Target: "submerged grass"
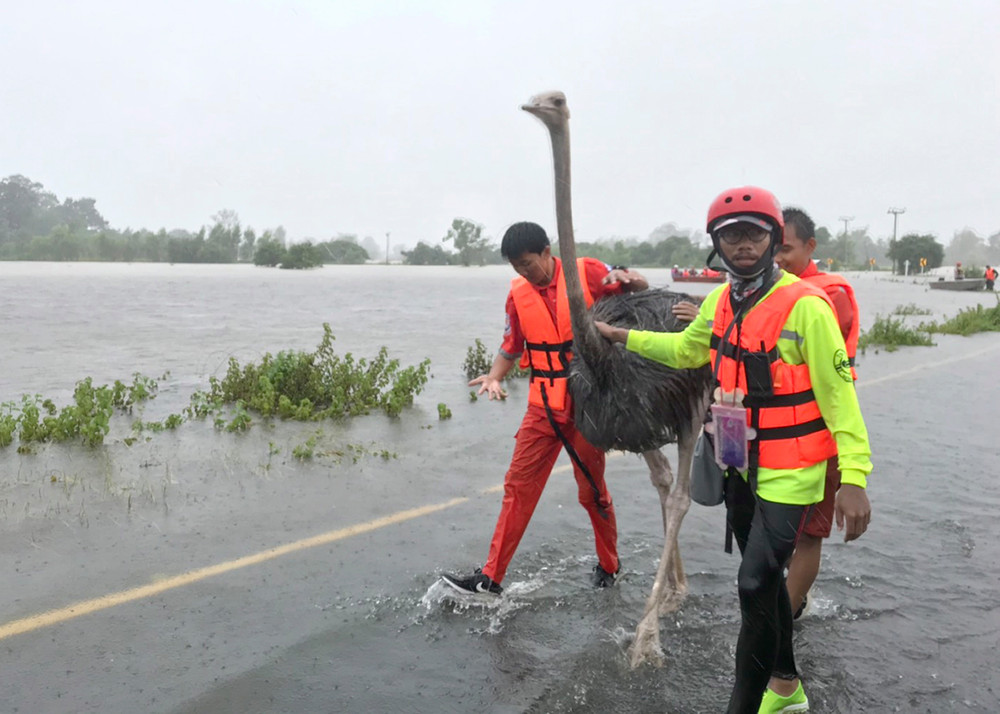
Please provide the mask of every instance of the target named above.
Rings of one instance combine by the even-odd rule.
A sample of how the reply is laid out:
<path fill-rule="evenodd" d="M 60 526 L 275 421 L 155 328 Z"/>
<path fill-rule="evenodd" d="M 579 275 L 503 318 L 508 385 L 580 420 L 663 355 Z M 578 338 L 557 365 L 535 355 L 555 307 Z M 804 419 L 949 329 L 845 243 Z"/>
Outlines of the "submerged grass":
<path fill-rule="evenodd" d="M 155 433 L 175 429 L 189 419 L 212 417 L 216 428 L 230 432 L 244 432 L 253 426 L 255 417 L 316 421 L 360 415 L 378 409 L 390 416 L 398 416 L 422 390 L 429 377 L 430 360 L 426 359 L 417 366 L 400 367 L 399 360 L 389 359 L 386 346 L 373 359 L 355 359 L 349 352 L 341 358 L 333 350 L 334 335 L 326 322 L 322 341 L 314 352 L 283 351 L 273 356 L 267 352 L 259 363 L 242 364 L 231 358 L 226 375 L 221 379 L 211 377 L 209 390 L 195 392 L 183 414 L 171 414 L 160 422 L 137 419 L 132 423 L 132 435 L 122 440 L 129 447 L 145 432 Z M 131 413 L 133 406 L 156 397 L 157 381 L 136 373 L 130 385 L 117 380 L 113 385 L 94 386 L 90 377 L 77 383 L 72 404 L 61 409 L 40 395 L 24 396 L 20 402 L 0 403 L 0 449 L 18 441 L 18 452 L 31 453 L 36 443 L 76 441 L 93 448 L 104 444 L 114 412 Z M 299 458 L 312 448 L 307 441 Z"/>
<path fill-rule="evenodd" d="M 10 446 L 16 438 L 19 443 L 18 452 L 30 453 L 36 444 L 50 442 L 78 442 L 90 447 L 101 446 L 110 429 L 110 422 L 115 411 L 131 412 L 135 405 L 156 398 L 157 381 L 136 373 L 130 386 L 118 380 L 112 385 L 94 385 L 90 376 L 76 383 L 72 403 L 59 409 L 51 399 L 44 399 L 40 394 L 23 396 L 20 402 L 6 402 L 0 405 L 0 447 Z"/>
<path fill-rule="evenodd" d="M 931 346 L 935 344 L 923 328 L 914 328 L 906 326 L 902 319 L 895 319 L 890 316 L 877 315 L 872 327 L 861 335 L 858 342 L 858 349 L 864 352 L 868 346 L 881 346 L 891 353 L 901 346 Z"/>
<path fill-rule="evenodd" d="M 355 359 L 351 352 L 340 357 L 333 350 L 334 337 L 329 325 L 324 322 L 322 339 L 315 352 L 283 351 L 275 355 L 265 354 L 260 363 L 241 364 L 234 358 L 230 359 L 226 375 L 221 379 L 211 377 L 209 390 L 194 393 L 187 411 L 189 417 L 201 417 L 216 414 L 216 425 L 231 431 L 242 431 L 250 426 L 250 412 L 265 417 L 311 421 L 361 415 L 380 408 L 389 416 L 398 416 L 404 407 L 409 406 L 428 380 L 430 361 L 426 359 L 418 365 L 402 368 L 398 359 L 389 359 L 387 348 L 383 346 L 376 357 Z M 229 423 L 219 423 L 224 407 L 232 407 L 235 415 Z"/>
<path fill-rule="evenodd" d="M 1000 296 L 998 296 L 996 305 L 987 309 L 981 304 L 961 311 L 952 318 L 941 323 L 933 322 L 926 324 L 921 324 L 920 328 L 930 333 L 951 334 L 966 336 L 980 332 L 1000 331 Z"/>
<path fill-rule="evenodd" d="M 907 316 L 914 315 L 928 315 L 932 314 L 931 309 L 921 308 L 912 302 L 906 305 L 897 305 L 892 314 L 895 315 Z"/>
<path fill-rule="evenodd" d="M 463 370 L 467 379 L 471 380 L 481 375 L 488 374 L 494 361 L 494 356 L 488 352 L 481 339 L 476 338 L 474 344 L 468 348 L 466 358 L 463 364 Z M 517 362 L 507 375 L 507 379 L 530 377 L 530 369 L 523 369 Z"/>

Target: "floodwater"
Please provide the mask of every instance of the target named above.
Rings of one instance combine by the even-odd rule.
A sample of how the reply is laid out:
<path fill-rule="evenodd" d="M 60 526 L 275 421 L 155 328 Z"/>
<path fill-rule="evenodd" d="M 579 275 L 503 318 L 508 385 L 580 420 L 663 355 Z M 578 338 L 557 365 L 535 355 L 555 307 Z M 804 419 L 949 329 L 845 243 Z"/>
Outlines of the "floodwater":
<path fill-rule="evenodd" d="M 382 344 L 406 365 L 430 357 L 434 378 L 398 420 L 376 414 L 344 423 L 257 425 L 246 434 L 227 434 L 198 421 L 127 448 L 121 441 L 134 415 L 117 421 L 106 448 L 47 445 L 31 456 L 0 450 L 0 565 L 5 576 L 0 608 L 0 709 L 4 712 L 716 712 L 726 707 L 739 619 L 735 587 L 737 558 L 723 553 L 723 511 L 693 505 L 680 532 L 690 593 L 679 611 L 661 619 L 665 665 L 629 670 L 624 654 L 650 588 L 662 542 L 658 501 L 640 458 L 612 454 L 607 472 L 618 515 L 625 578 L 614 590 L 593 591 L 586 582 L 595 561 L 588 522 L 564 460 L 557 466 L 505 581 L 506 595 L 496 606 L 460 606 L 443 598 L 436 573 L 473 568 L 484 560 L 526 391 L 515 384 L 506 403 L 471 402 L 461 367 L 477 336 L 495 351 L 502 327 L 509 268 L 329 267 L 305 273 L 238 266 L 200 266 L 0 263 L 1 402 L 37 392 L 65 405 L 76 381 L 90 375 L 98 384 L 142 374 L 162 378 L 159 396 L 143 408 L 142 419 L 160 419 L 185 407 L 190 393 L 223 374 L 230 355 L 244 361 L 284 349 L 312 349 L 330 322 L 339 352 L 371 357 Z M 1000 559 L 997 472 L 1000 334 L 937 338 L 937 346 L 860 357 L 859 395 L 873 443 L 872 526 L 859 542 L 828 541 L 810 612 L 796 628 L 797 659 L 815 712 L 1000 712 Z M 932 291 L 912 279 L 855 274 L 864 327 L 901 304 L 932 311 L 906 320 L 939 319 L 994 296 Z M 292 448 L 315 436 L 318 455 L 305 463 L 291 457 Z M 110 599 L 47 619 L 33 616 L 108 595 Z M 298 546 L 253 562 L 237 560 L 287 543 Z M 653 285 L 666 285 L 667 271 L 648 270 Z M 438 420 L 439 402 L 453 410 L 452 420 Z M 428 505 L 439 509 L 375 521 Z M 236 562 L 211 574 L 197 569 Z M 149 592 L 130 589 L 168 583 Z"/>

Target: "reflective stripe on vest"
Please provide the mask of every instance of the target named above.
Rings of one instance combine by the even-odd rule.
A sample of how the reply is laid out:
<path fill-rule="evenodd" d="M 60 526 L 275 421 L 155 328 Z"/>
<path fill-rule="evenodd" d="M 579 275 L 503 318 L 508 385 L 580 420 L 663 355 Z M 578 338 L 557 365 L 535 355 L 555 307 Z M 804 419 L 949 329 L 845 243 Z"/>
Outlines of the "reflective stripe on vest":
<path fill-rule="evenodd" d="M 857 374 L 855 368 L 856 353 L 859 337 L 859 331 L 860 315 L 857 301 L 852 287 L 841 275 L 833 273 L 824 273 L 820 272 L 801 279 L 816 285 L 825 292 L 834 287 L 843 289 L 849 299 L 854 312 L 854 318 L 850 327 L 849 333 L 845 339 L 847 354 L 851 367 L 852 378 L 857 381 Z"/>
<path fill-rule="evenodd" d="M 758 433 L 751 447 L 756 457 L 751 461 L 761 467 L 775 469 L 792 469 L 806 467 L 834 457 L 837 452 L 835 441 L 822 418 L 813 392 L 807 364 L 793 365 L 782 360 L 776 346 L 788 317 L 797 300 L 807 295 L 819 296 L 830 305 L 829 297 L 816 287 L 801 280 L 779 288 L 758 303 L 747 313 L 739 327 L 739 344 L 735 327 L 724 344 L 722 338 L 734 317 L 729 298 L 729 285 L 725 286 L 719 297 L 712 325 L 713 335 L 710 348 L 710 357 L 713 365 L 720 359 L 718 378 L 723 391 L 731 392 L 738 387 L 746 394 L 748 390 L 744 371 L 737 357 L 741 352 L 766 352 L 770 361 L 773 397 L 761 399 L 744 398 L 748 422 Z"/>
<path fill-rule="evenodd" d="M 560 269 L 557 279 L 556 322 L 537 288 L 520 276 L 512 280 L 511 291 L 525 343 L 525 348 L 520 364 L 521 368 L 531 367 L 531 376 L 528 399 L 529 403 L 544 408 L 540 385 L 545 384 L 545 395 L 552 410 L 564 410 L 567 406 L 567 388 L 568 368 L 572 355 L 572 331 L 564 271 Z M 585 302 L 588 308 L 594 301 L 586 279 L 584 258 L 577 260 Z"/>

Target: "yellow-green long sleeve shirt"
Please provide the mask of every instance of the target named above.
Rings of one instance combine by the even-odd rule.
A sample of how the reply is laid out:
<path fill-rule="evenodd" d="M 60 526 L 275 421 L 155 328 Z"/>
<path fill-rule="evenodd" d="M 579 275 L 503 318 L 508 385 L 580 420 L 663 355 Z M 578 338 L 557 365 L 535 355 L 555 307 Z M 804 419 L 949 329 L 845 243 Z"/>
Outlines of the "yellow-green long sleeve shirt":
<path fill-rule="evenodd" d="M 868 475 L 872 469 L 868 436 L 849 369 L 846 365 L 846 347 L 835 316 L 826 301 L 817 296 L 804 296 L 795 303 L 786 321 L 777 345 L 781 359 L 792 365 L 807 364 L 813 391 L 821 414 L 836 443 L 841 482 L 866 488 Z M 682 333 L 665 333 L 629 330 L 626 348 L 644 357 L 674 368 L 696 368 L 709 363 L 712 325 L 719 299 L 724 289 L 724 284 L 711 292 L 703 302 L 697 317 Z M 825 462 L 797 469 L 770 469 L 761 467 L 758 471 L 758 493 L 764 499 L 780 503 L 807 504 L 819 502 L 823 498 L 826 466 Z M 799 280 L 785 271 L 761 301 L 767 300 L 774 290 Z"/>

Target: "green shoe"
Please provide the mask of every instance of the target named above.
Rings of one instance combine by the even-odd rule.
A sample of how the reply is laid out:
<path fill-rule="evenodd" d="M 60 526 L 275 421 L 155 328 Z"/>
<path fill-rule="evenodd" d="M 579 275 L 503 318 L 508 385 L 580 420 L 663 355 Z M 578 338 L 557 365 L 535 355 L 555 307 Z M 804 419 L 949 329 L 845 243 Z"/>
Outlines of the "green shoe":
<path fill-rule="evenodd" d="M 769 688 L 765 692 L 759 710 L 759 714 L 791 714 L 801 712 L 805 712 L 809 710 L 808 700 L 805 694 L 801 681 L 800 681 L 796 690 L 792 695 L 785 697 L 779 695 Z"/>

